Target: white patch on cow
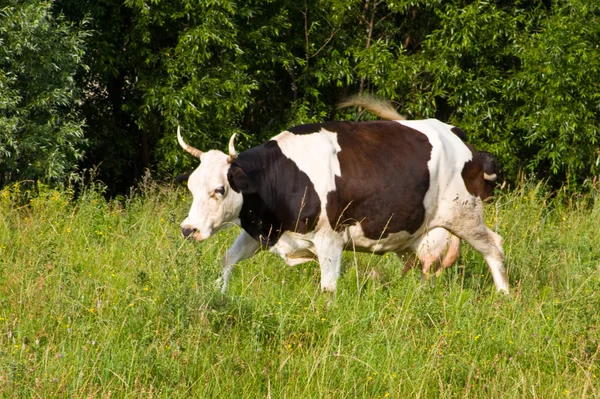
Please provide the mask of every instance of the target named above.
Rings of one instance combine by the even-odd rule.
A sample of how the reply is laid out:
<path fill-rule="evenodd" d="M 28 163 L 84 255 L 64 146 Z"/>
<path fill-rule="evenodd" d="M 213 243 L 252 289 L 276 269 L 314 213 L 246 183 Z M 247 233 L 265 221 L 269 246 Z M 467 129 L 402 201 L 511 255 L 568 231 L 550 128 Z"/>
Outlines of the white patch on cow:
<path fill-rule="evenodd" d="M 462 140 L 450 130 L 454 127 L 436 119 L 399 121 L 398 123 L 416 130 L 427 136 L 432 148 L 431 158 L 428 162 L 428 168 L 430 175 L 430 187 L 423 202 L 428 213 L 426 217 L 431 224 L 432 213 L 443 212 L 437 205 L 446 198 L 440 198 L 440 196 L 454 198 L 458 195 L 470 195 L 467 191 L 460 172 L 461 172 L 466 162 L 472 160 L 472 153 Z"/>
<path fill-rule="evenodd" d="M 226 176 L 230 166 L 228 161 L 229 156 L 220 151 L 212 150 L 201 154 L 201 164 L 190 176 L 188 183 L 188 188 L 192 194 L 193 200 L 188 216 L 181 224 L 182 228 L 195 230 L 194 237 L 200 241 L 207 239 L 214 232 L 221 228 L 240 223 L 239 216 L 243 201 L 242 195 L 231 189 Z M 222 187 L 223 193 L 219 192 Z"/>
<path fill-rule="evenodd" d="M 319 132 L 308 134 L 297 135 L 286 131 L 278 135 L 273 138 L 278 144 L 283 154 L 297 165 L 299 169 L 307 175 L 313 184 L 322 204 L 326 204 L 326 199 L 327 193 L 335 190 L 335 176 L 341 177 L 341 172 L 340 165 L 337 154 L 341 149 L 337 141 L 337 134 L 326 130 L 322 128 Z"/>

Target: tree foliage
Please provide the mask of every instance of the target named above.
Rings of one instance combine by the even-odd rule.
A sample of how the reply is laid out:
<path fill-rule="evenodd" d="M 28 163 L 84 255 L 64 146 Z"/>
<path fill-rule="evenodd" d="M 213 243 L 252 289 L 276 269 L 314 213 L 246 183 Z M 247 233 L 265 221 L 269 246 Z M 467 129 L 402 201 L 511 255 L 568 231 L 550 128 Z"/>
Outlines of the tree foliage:
<path fill-rule="evenodd" d="M 521 170 L 549 179 L 556 185 L 567 182 L 576 186 L 589 177 L 600 174 L 599 162 L 598 128 L 600 105 L 600 54 L 597 47 L 600 42 L 600 5 L 593 1 L 575 0 L 517 9 L 498 6 L 494 3 L 479 2 L 460 9 L 449 10 L 442 20 L 443 28 L 433 32 L 428 41 L 428 50 L 433 51 L 432 64 L 437 81 L 436 86 L 452 109 L 451 120 L 464 126 L 472 132 L 475 141 L 500 156 L 507 171 L 513 176 Z"/>
<path fill-rule="evenodd" d="M 115 192 L 128 188 L 147 167 L 169 173 L 190 168 L 195 162 L 178 149 L 173 135 L 178 124 L 190 142 L 203 149 L 224 147 L 232 132 L 240 133 L 240 149 L 262 141 L 290 125 L 330 119 L 369 118 L 356 110 L 335 111 L 335 103 L 353 93 L 371 93 L 392 100 L 401 112 L 412 118 L 435 117 L 460 126 L 479 148 L 489 150 L 501 159 L 506 178 L 514 179 L 522 172 L 549 179 L 556 187 L 566 183 L 576 189 L 600 173 L 600 148 L 597 129 L 600 117 L 600 22 L 600 4 L 593 0 L 500 1 L 378 0 L 209 0 L 200 2 L 188 0 L 99 0 L 95 2 L 76 0 L 55 0 L 53 30 L 81 38 L 80 24 L 88 20 L 83 58 L 79 41 L 71 53 L 78 64 L 90 66 L 76 75 L 73 88 L 86 93 L 81 105 L 60 115 L 65 121 L 79 110 L 85 117 L 86 154 L 80 166 L 100 165 L 100 176 Z M 3 110 L 13 109 L 10 92 L 2 89 Z M 3 21 L 3 38 L 18 31 L 9 22 Z M 59 46 L 63 55 L 70 41 L 62 40 Z M 5 154 L 14 154 L 14 148 L 4 143 Z M 72 78 L 73 67 L 59 68 Z M 12 74 L 13 64 L 2 69 Z M 81 146 L 74 148 L 80 156 Z"/>
<path fill-rule="evenodd" d="M 52 2 L 43 0 L 24 2 L 13 0 L 5 0 L 0 7 L 0 184 L 23 179 L 39 179 L 50 182 L 62 181 L 75 168 L 83 153 L 84 138 L 82 129 L 83 121 L 78 109 L 81 90 L 74 78 L 77 71 L 83 68 L 82 58 L 86 33 L 82 30 L 83 20 L 76 25 L 67 22 L 59 15 L 53 15 L 51 11 Z"/>

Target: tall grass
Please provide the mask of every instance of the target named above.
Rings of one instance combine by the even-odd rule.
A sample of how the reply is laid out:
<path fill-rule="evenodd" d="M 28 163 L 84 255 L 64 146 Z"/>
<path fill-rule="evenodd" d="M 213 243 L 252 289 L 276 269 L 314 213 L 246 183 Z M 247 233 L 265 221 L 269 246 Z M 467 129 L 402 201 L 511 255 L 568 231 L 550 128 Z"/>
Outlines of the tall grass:
<path fill-rule="evenodd" d="M 600 249 L 600 204 L 590 196 L 572 199 L 551 197 L 543 185 L 524 184 L 487 207 L 488 224 L 504 236 L 508 272 L 512 290 L 509 296 L 497 295 L 483 258 L 465 245 L 458 265 L 445 271 L 435 286 L 422 287 L 416 270 L 401 278 L 402 263 L 396 256 L 345 255 L 337 296 L 319 293 L 319 267 L 314 262 L 291 268 L 266 251 L 240 264 L 234 272 L 229 292 L 221 296 L 214 284 L 220 270 L 220 259 L 238 232 L 232 228 L 201 244 L 183 241 L 178 226 L 191 202 L 185 190 L 154 186 L 122 199 L 106 201 L 97 188 L 77 194 L 37 186 L 35 196 L 16 185 L 0 191 L 0 391 L 3 397 L 79 398 L 224 397 L 308 398 L 509 397 L 600 397 Z"/>

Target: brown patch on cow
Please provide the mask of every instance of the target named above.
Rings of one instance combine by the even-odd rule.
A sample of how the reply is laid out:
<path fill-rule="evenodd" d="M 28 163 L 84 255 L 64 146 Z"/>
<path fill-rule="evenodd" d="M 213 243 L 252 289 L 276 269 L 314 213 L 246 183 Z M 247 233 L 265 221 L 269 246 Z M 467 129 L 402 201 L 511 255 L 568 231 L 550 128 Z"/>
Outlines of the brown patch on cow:
<path fill-rule="evenodd" d="M 341 150 L 338 155 L 342 177 L 336 177 L 336 190 L 327 195 L 327 216 L 333 228 L 340 230 L 346 226 L 360 223 L 365 237 L 375 240 L 386 237 L 391 233 L 406 231 L 412 234 L 423 225 L 425 217 L 424 197 L 430 186 L 430 176 L 427 164 L 431 156 L 432 146 L 425 134 L 396 122 L 380 121 L 371 122 L 341 122 L 327 125 L 327 130 L 337 133 L 337 140 Z"/>
<path fill-rule="evenodd" d="M 482 156 L 470 143 L 464 143 L 470 150 L 472 154 L 472 160 L 466 162 L 461 173 L 463 179 L 467 189 L 470 194 L 477 196 L 484 200 L 492 196 L 496 183 L 493 181 L 484 180 L 484 172 L 489 173 L 491 172 L 496 173 L 496 171 L 488 171 L 484 169 L 486 165 Z"/>
<path fill-rule="evenodd" d="M 464 142 L 471 151 L 473 155 L 473 160 L 467 163 L 464 168 L 462 174 L 464 180 L 470 193 L 478 196 L 483 200 L 491 197 L 496 186 L 496 182 L 483 179 L 483 171 L 489 175 L 499 175 L 499 169 L 498 161 L 491 153 L 484 151 L 476 151 L 472 145 L 467 142 L 467 137 L 464 131 L 457 127 L 452 127 L 451 131 Z M 477 181 L 479 172 L 479 166 L 482 171 L 481 176 L 483 182 Z M 470 181 L 467 183 L 467 178 Z"/>

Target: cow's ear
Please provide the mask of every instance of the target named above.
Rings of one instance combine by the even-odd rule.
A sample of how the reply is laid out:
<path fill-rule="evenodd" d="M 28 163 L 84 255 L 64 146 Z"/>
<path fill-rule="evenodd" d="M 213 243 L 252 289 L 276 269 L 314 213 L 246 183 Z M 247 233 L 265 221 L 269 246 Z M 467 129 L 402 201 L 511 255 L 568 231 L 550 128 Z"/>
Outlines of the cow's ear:
<path fill-rule="evenodd" d="M 249 177 L 238 164 L 234 162 L 230 167 L 227 175 L 229 184 L 234 191 L 244 194 L 251 194 L 256 193 L 258 188 L 256 182 Z"/>

